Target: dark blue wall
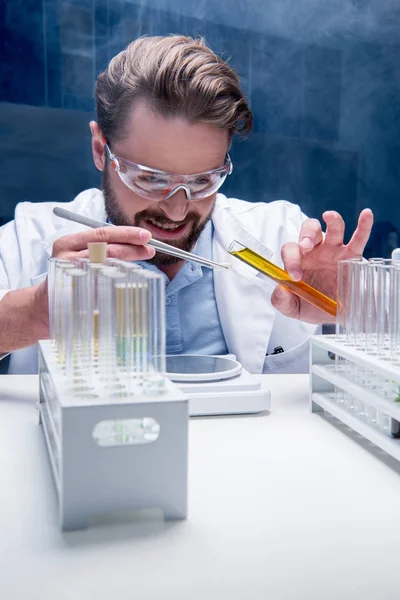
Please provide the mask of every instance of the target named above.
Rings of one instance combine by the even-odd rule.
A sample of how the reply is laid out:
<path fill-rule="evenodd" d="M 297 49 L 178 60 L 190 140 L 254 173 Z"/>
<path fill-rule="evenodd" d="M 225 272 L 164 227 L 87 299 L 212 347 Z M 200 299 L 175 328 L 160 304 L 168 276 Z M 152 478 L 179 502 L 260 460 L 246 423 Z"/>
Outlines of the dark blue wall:
<path fill-rule="evenodd" d="M 4 0 L 0 5 L 0 221 L 12 218 L 14 206 L 19 201 L 71 200 L 81 189 L 99 184 L 99 177 L 92 164 L 88 124 L 93 111 L 92 90 L 96 75 L 113 55 L 138 35 L 177 33 L 202 36 L 238 70 L 255 115 L 254 133 L 248 140 L 235 143 L 232 152 L 234 172 L 224 189 L 228 194 L 252 201 L 267 201 L 282 198 L 298 203 L 308 215 L 318 217 L 327 209 L 337 209 L 344 215 L 350 231 L 361 208 L 371 206 L 378 222 L 370 253 L 375 255 L 390 252 L 384 243 L 391 229 L 400 229 L 400 42 L 400 5 L 397 0 L 221 0 L 144 0 L 138 3 L 121 0 Z"/>

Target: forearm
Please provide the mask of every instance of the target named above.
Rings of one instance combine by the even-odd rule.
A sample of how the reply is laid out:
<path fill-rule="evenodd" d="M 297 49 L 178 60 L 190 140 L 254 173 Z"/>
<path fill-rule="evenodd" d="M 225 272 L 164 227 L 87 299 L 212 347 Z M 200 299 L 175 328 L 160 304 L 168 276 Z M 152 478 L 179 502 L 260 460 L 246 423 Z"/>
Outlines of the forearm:
<path fill-rule="evenodd" d="M 47 297 L 47 290 L 46 283 L 38 285 L 8 292 L 0 302 L 0 354 L 8 353 L 34 344 L 41 339 L 47 339 L 49 335 Z"/>

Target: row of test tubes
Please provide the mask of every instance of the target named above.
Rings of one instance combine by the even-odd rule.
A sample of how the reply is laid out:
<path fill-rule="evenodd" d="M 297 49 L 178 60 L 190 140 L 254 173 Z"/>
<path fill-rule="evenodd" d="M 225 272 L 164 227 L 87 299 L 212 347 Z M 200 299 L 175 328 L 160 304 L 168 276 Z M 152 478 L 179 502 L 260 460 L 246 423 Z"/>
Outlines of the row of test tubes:
<path fill-rule="evenodd" d="M 400 262 L 389 259 L 374 258 L 369 260 L 359 259 L 346 260 L 339 263 L 338 286 L 337 321 L 336 334 L 339 339 L 349 346 L 385 361 L 400 366 Z"/>
<path fill-rule="evenodd" d="M 389 401 L 400 402 L 400 384 L 387 374 L 383 374 L 378 365 L 383 365 L 396 369 L 400 368 L 400 262 L 390 259 L 374 258 L 369 260 L 361 259 L 352 259 L 339 262 L 337 306 L 336 339 L 349 349 L 373 358 L 371 364 L 378 368 L 369 368 L 349 359 L 344 358 L 337 354 L 335 360 L 335 370 L 346 378 L 378 396 Z M 389 435 L 399 435 L 399 424 L 388 415 L 365 403 L 340 388 L 336 388 L 335 395 L 336 401 L 359 418 Z"/>
<path fill-rule="evenodd" d="M 50 333 L 56 362 L 69 380 L 84 384 L 75 388 L 81 391 L 98 389 L 121 390 L 121 394 L 132 393 L 139 388 L 146 392 L 158 392 L 164 390 L 165 374 L 165 289 L 161 275 L 146 270 L 135 264 L 105 258 L 106 249 L 93 246 L 88 250 L 93 256 L 89 259 L 64 260 L 52 258 L 49 265 L 48 285 Z"/>

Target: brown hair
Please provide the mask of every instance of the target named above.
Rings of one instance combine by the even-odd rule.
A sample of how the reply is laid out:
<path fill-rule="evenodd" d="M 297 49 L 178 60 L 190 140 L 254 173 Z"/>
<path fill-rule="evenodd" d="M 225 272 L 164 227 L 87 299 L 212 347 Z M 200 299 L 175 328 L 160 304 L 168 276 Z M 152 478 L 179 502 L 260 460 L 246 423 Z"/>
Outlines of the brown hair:
<path fill-rule="evenodd" d="M 237 132 L 243 136 L 250 132 L 253 119 L 251 111 L 240 87 L 239 77 L 233 69 L 207 46 L 203 39 L 195 39 L 183 36 L 168 36 L 164 37 L 142 37 L 129 44 L 127 48 L 113 58 L 104 72 L 98 76 L 95 89 L 95 95 L 97 118 L 100 128 L 107 141 L 123 138 L 123 126 L 134 99 L 144 98 L 159 115 L 167 117 L 180 115 L 185 117 L 191 122 L 203 122 L 228 131 L 230 136 Z"/>

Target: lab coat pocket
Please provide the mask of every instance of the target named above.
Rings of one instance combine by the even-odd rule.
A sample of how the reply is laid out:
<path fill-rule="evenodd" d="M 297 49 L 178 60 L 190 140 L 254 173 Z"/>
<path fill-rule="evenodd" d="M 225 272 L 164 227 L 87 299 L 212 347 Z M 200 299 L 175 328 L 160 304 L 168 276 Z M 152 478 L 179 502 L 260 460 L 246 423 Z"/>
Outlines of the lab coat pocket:
<path fill-rule="evenodd" d="M 287 351 L 278 354 L 268 355 L 265 358 L 263 369 L 263 373 L 309 373 L 309 342 L 307 339 L 306 341 Z"/>

